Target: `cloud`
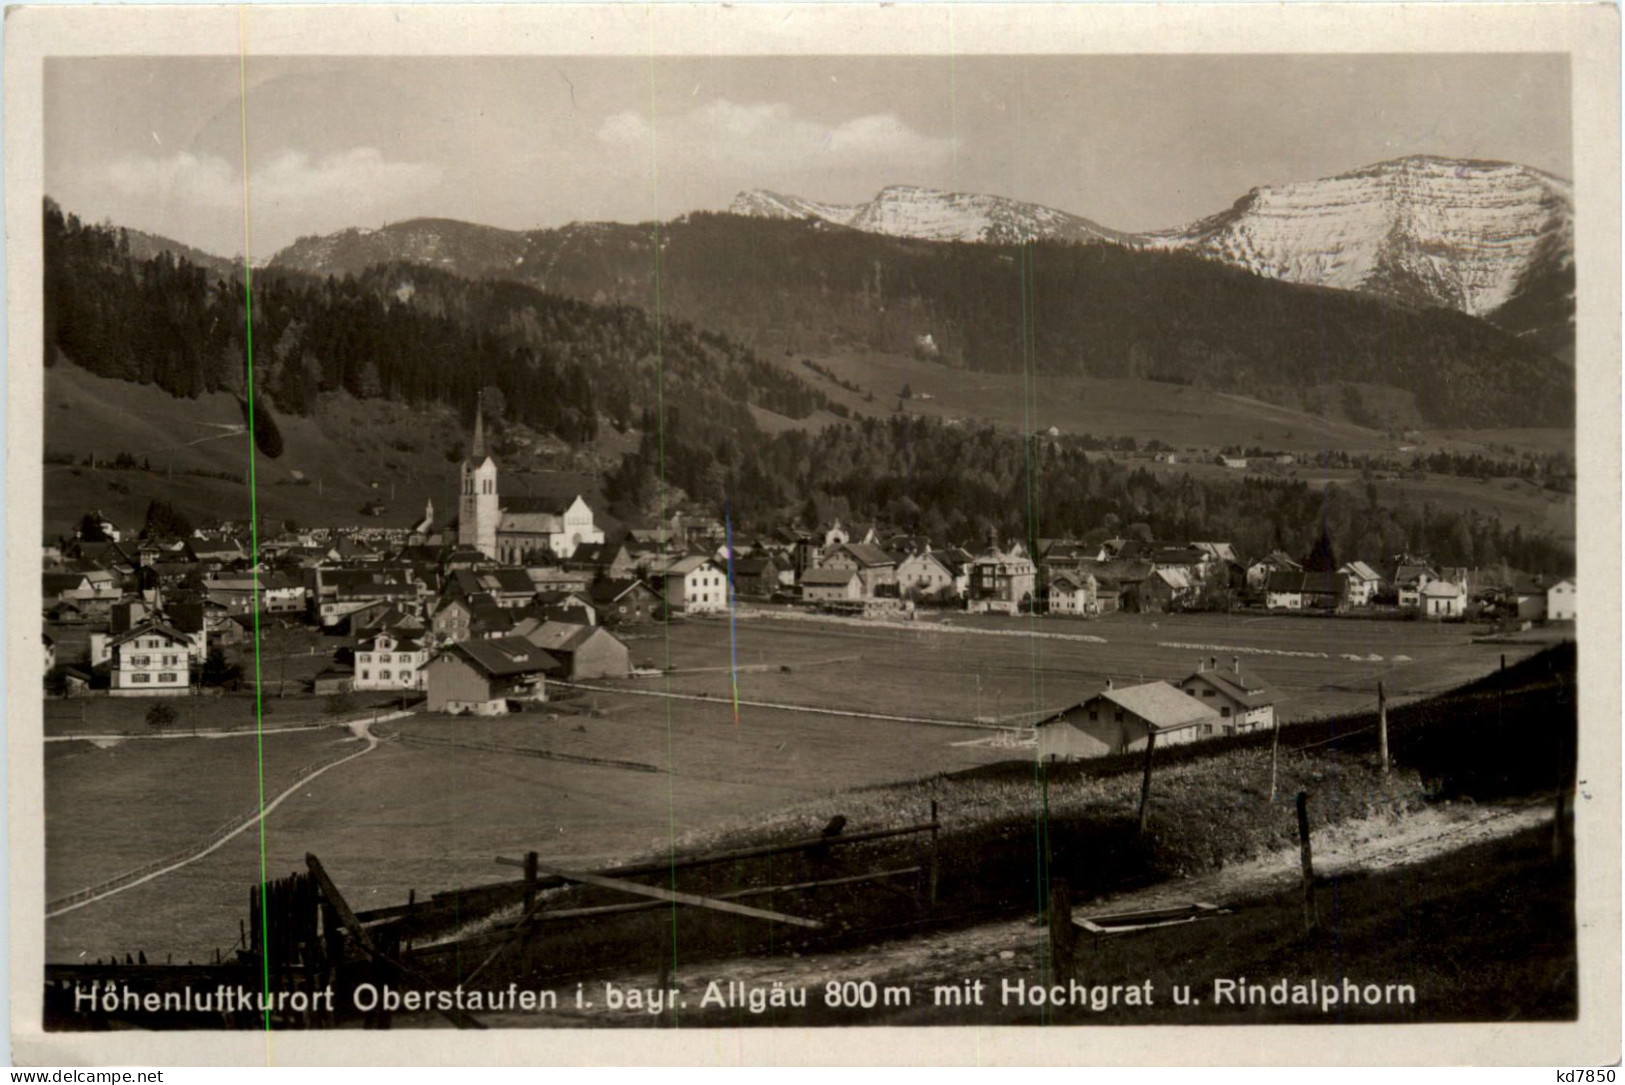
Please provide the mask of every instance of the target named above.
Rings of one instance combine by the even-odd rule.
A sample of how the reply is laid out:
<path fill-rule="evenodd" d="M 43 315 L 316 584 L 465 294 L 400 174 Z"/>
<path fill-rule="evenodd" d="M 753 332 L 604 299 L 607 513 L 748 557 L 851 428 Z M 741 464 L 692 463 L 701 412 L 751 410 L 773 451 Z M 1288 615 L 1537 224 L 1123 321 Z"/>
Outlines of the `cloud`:
<path fill-rule="evenodd" d="M 655 156 L 660 162 L 707 163 L 712 169 L 737 174 L 739 182 L 758 183 L 751 175 L 789 170 L 827 170 L 845 172 L 874 168 L 921 170 L 938 169 L 951 160 L 955 149 L 954 139 L 921 134 L 893 113 L 863 115 L 832 123 L 805 116 L 783 103 L 743 104 L 720 98 L 673 116 L 658 116 L 653 123 L 642 111 L 627 111 L 607 117 L 596 134 L 602 143 L 641 157 Z"/>
<path fill-rule="evenodd" d="M 211 154 L 177 153 L 166 156 L 128 156 L 109 165 L 104 180 L 108 189 L 138 206 L 179 210 L 202 216 L 217 216 L 230 212 L 240 219 L 246 197 L 256 220 L 264 220 L 269 235 L 297 222 L 300 232 L 333 228 L 406 211 L 412 201 L 441 183 L 443 173 L 438 165 L 387 160 L 376 147 L 358 147 L 317 157 L 298 151 L 282 151 L 252 165 L 246 192 L 239 163 Z"/>

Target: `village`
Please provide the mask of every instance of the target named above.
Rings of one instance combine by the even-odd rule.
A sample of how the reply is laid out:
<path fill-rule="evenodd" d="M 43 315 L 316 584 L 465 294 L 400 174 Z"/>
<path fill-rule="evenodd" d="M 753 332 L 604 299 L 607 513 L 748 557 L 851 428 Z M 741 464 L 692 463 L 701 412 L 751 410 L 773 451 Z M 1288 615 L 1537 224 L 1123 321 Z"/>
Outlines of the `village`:
<path fill-rule="evenodd" d="M 1575 620 L 1577 590 L 1573 579 L 1493 578 L 1477 570 L 1434 566 L 1422 554 L 1335 561 L 1324 546 L 1309 555 L 1238 555 L 1227 542 L 1111 537 L 1097 544 L 1042 538 L 1034 546 L 988 538 L 974 550 L 870 525 L 787 525 L 765 536 L 735 540 L 729 524 L 693 511 L 610 540 L 581 496 L 560 508 L 532 498 L 504 497 L 479 416 L 462 465 L 455 531 L 437 526 L 432 501 L 412 527 L 315 528 L 251 539 L 241 523 L 198 527 L 184 537 L 132 531 L 90 511 L 73 537 L 45 540 L 43 651 L 46 691 L 67 700 L 109 697 L 156 731 L 178 719 L 167 699 L 254 688 L 257 635 L 260 697 L 317 699 L 330 716 L 385 702 L 433 714 L 492 716 L 533 707 L 577 683 L 658 676 L 678 669 L 645 650 L 656 628 L 722 614 L 863 620 L 881 630 L 903 621 L 923 626 L 985 615 L 994 626 L 1088 630 L 1121 615 L 1222 614 L 1235 624 L 1263 615 L 1395 622 L 1474 623 L 1504 632 L 1567 627 Z M 1222 665 L 1215 654 L 1187 673 L 1076 691 L 1075 707 L 1037 727 L 1039 756 L 1069 758 L 1124 752 L 1158 730 L 1169 743 L 1272 726 L 1276 694 L 1237 657 Z"/>

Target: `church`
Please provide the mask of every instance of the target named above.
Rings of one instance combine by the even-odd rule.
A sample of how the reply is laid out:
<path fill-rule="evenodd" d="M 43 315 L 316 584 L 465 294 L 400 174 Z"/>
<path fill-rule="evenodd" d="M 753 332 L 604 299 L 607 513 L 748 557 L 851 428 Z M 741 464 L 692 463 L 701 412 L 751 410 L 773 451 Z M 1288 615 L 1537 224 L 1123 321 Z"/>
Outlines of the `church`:
<path fill-rule="evenodd" d="M 483 427 L 483 411 L 477 406 L 470 452 L 461 465 L 458 540 L 459 546 L 476 549 L 490 558 L 511 565 L 525 564 L 529 555 L 545 551 L 559 560 L 569 559 L 580 545 L 604 543 L 603 530 L 595 525 L 593 511 L 579 495 L 562 510 L 546 499 L 527 496 L 502 497 L 499 492 L 498 466 L 487 450 Z"/>

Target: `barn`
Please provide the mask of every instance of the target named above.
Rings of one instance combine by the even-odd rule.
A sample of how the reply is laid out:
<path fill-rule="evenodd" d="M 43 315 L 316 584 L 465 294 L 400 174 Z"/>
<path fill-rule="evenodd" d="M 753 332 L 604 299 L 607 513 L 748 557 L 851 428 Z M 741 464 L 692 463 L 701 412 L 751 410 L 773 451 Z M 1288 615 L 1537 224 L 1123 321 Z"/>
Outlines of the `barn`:
<path fill-rule="evenodd" d="M 1155 733 L 1158 745 L 1189 742 L 1218 733 L 1221 720 L 1219 713 L 1167 682 L 1156 681 L 1118 688 L 1109 681 L 1106 688 L 1091 698 L 1040 722 L 1036 729 L 1038 756 L 1043 761 L 1073 760 L 1114 755 L 1144 749 L 1151 734 Z"/>

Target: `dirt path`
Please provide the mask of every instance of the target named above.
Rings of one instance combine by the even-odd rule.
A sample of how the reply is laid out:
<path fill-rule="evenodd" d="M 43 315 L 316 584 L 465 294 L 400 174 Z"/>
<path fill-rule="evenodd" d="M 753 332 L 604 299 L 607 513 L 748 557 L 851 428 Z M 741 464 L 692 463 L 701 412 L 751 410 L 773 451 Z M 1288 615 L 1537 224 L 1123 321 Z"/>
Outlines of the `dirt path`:
<path fill-rule="evenodd" d="M 211 854 L 231 840 L 259 824 L 289 797 L 304 788 L 311 780 L 367 754 L 378 748 L 379 740 L 370 730 L 373 721 L 369 718 L 351 722 L 355 736 L 366 744 L 361 749 L 301 776 L 244 820 L 206 842 L 180 854 L 163 858 L 148 866 L 124 873 L 88 890 L 82 890 L 47 904 L 46 920 L 84 907 L 181 869 Z"/>
<path fill-rule="evenodd" d="M 776 981 L 819 991 L 830 981 L 913 984 L 956 983 L 968 975 L 1013 974 L 1034 968 L 1048 933 L 1029 917 L 806 957 L 798 955 L 711 962 L 680 970 L 674 982 L 693 1007 L 711 980 L 733 980 L 764 987 Z M 1431 807 L 1403 818 L 1382 817 L 1345 822 L 1326 831 L 1315 840 L 1317 873 L 1346 874 L 1354 870 L 1377 871 L 1422 862 L 1456 849 L 1500 838 L 1551 821 L 1550 799 L 1537 798 L 1523 804 L 1488 806 L 1465 804 Z M 1149 888 L 1097 898 L 1076 906 L 1079 915 L 1164 907 L 1198 901 L 1230 905 L 1289 890 L 1299 883 L 1299 855 L 1295 846 L 1209 874 L 1165 882 Z M 649 1015 L 640 1010 L 559 1010 L 545 1023 L 539 1015 L 491 1016 L 488 1023 L 515 1025 L 649 1021 Z M 610 978 L 621 987 L 656 987 L 657 977 L 636 974 Z"/>

